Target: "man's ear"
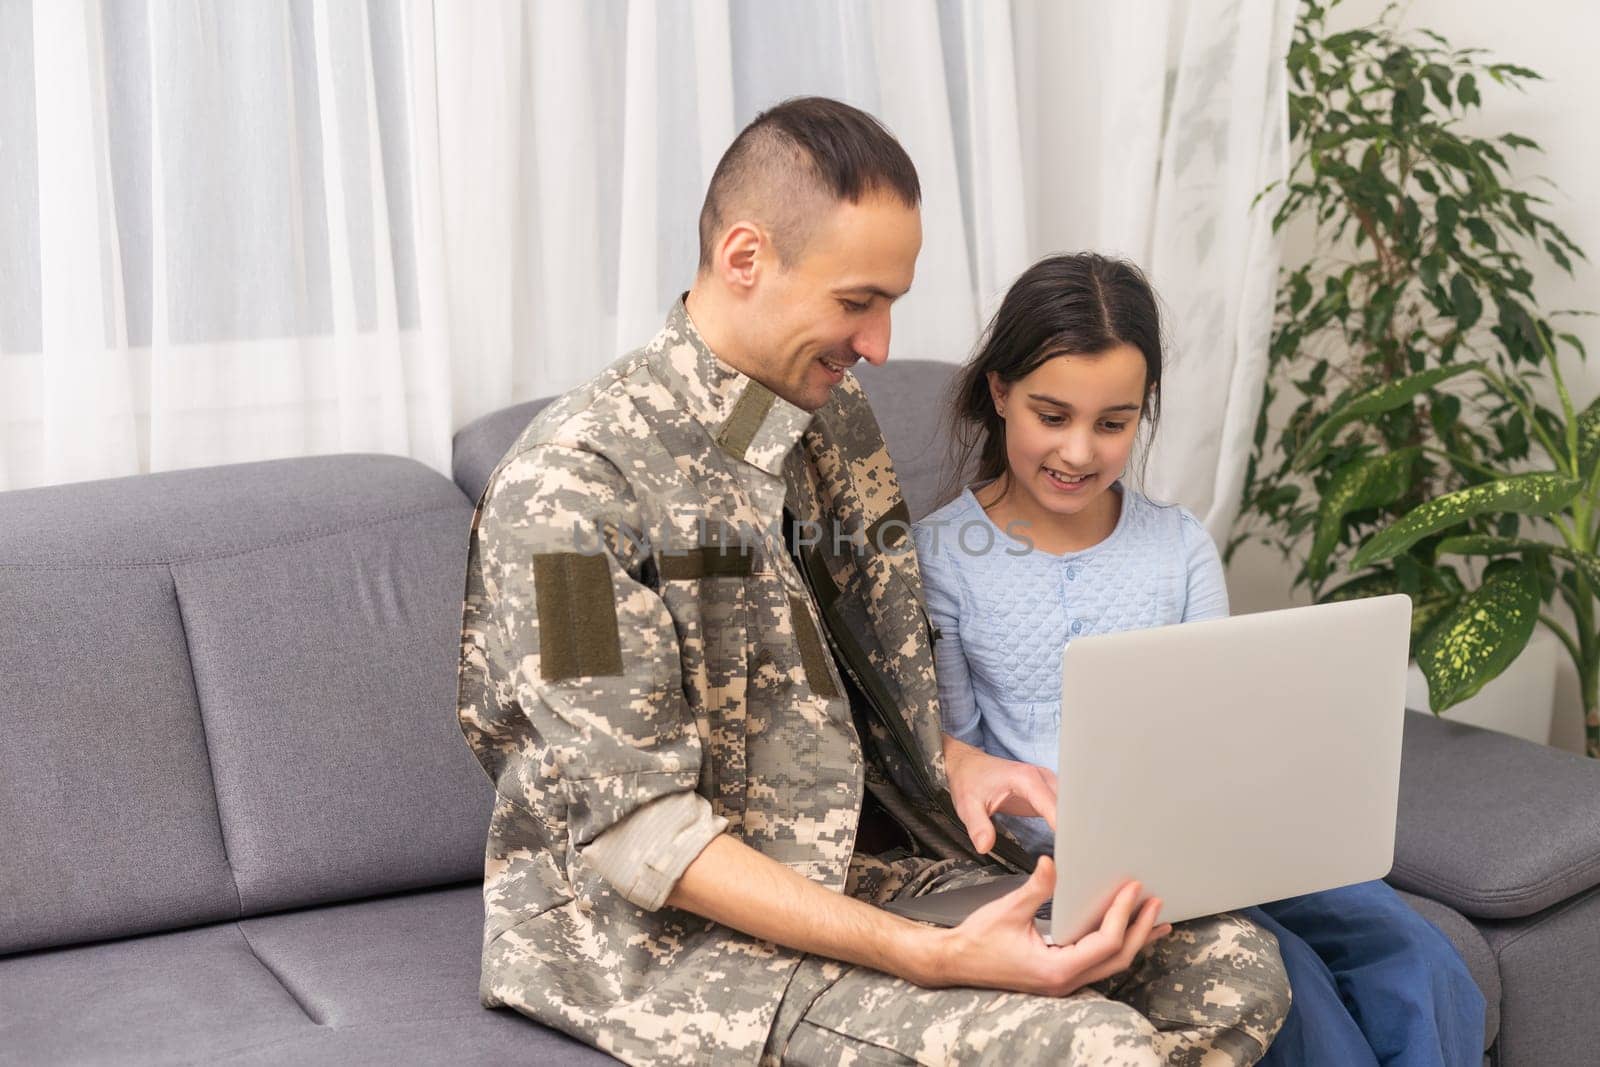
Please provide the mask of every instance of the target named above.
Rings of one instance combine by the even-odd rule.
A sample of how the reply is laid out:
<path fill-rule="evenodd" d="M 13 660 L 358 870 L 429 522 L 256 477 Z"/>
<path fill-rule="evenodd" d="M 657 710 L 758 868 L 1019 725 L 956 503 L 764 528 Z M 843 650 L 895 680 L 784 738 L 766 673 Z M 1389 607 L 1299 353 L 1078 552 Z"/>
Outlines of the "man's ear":
<path fill-rule="evenodd" d="M 742 291 L 752 288 L 760 272 L 761 253 L 767 242 L 765 233 L 757 223 L 742 220 L 737 221 L 726 230 L 719 245 L 715 267 L 718 274 L 729 287 Z"/>
<path fill-rule="evenodd" d="M 1003 381 L 997 372 L 991 371 L 986 373 L 986 378 L 995 411 L 1001 418 L 1005 418 L 1004 411 L 1006 401 L 1010 391 L 1010 383 Z"/>

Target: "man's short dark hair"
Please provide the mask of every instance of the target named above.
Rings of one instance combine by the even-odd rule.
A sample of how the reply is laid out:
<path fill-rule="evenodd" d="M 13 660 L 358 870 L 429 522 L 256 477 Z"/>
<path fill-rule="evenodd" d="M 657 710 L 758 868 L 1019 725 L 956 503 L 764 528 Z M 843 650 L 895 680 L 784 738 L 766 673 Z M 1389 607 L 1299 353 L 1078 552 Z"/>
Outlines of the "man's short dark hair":
<path fill-rule="evenodd" d="M 841 201 L 856 203 L 870 193 L 891 193 L 909 208 L 920 204 L 920 185 L 914 165 L 894 136 L 876 118 L 850 105 L 825 97 L 801 97 L 787 100 L 759 114 L 733 141 L 714 170 L 699 218 L 700 268 L 709 268 L 717 240 L 730 222 L 742 217 L 760 220 L 772 237 L 781 264 L 792 263 L 803 248 L 824 208 Z"/>

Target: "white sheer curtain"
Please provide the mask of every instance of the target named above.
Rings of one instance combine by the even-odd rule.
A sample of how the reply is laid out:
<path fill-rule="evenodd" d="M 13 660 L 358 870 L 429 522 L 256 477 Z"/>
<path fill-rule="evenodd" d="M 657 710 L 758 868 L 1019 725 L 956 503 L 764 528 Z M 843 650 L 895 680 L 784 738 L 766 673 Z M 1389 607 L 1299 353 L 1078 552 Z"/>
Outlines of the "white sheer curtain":
<path fill-rule="evenodd" d="M 1185 503 L 1221 542 L 1235 516 L 1264 376 L 1278 258 L 1270 224 L 1275 198 L 1251 206 L 1258 192 L 1285 173 L 1287 126 L 1284 63 L 1298 0 L 1144 0 L 1115 4 L 1029 0 L 1016 4 L 1020 84 L 1031 86 L 1021 108 L 1034 250 L 1089 248 L 1125 256 L 1145 267 L 1162 301 L 1168 336 L 1162 418 L 1148 464 L 1147 489 L 1154 498 Z"/>
<path fill-rule="evenodd" d="M 1274 258 L 1263 211 L 1249 200 L 1283 168 L 1280 71 L 1294 0 L 915 2 L 676 0 L 219 3 L 0 0 L 0 484 L 0 488 L 273 456 L 356 449 L 405 453 L 447 471 L 450 431 L 499 406 L 567 389 L 650 335 L 694 271 L 698 206 L 714 163 L 737 129 L 770 103 L 805 92 L 837 96 L 879 115 L 905 144 L 923 179 L 925 242 L 914 289 L 895 311 L 895 356 L 961 360 L 1011 279 L 1041 253 L 1086 248 L 1122 252 L 1148 267 L 1170 310 L 1174 349 L 1163 428 L 1149 469 L 1152 492 L 1190 504 L 1218 531 L 1230 517 L 1264 362 Z"/>
<path fill-rule="evenodd" d="M 225 3 L 122 0 L 0 0 L 0 396 L 0 489 L 334 450 L 402 453 L 448 471 L 451 380 L 442 268 L 430 2 Z"/>
<path fill-rule="evenodd" d="M 493 3 L 438 8 L 436 37 L 453 349 L 479 362 L 479 377 L 457 394 L 457 423 L 507 401 L 562 391 L 651 336 L 695 271 L 698 209 L 712 170 L 732 136 L 760 110 L 789 96 L 820 92 L 876 113 L 897 133 L 918 167 L 925 195 L 925 241 L 914 288 L 896 310 L 894 349 L 928 358 L 959 359 L 971 346 L 985 303 L 1028 263 L 1010 9 L 991 3 L 767 3 L 760 0 L 634 0 L 586 5 Z"/>

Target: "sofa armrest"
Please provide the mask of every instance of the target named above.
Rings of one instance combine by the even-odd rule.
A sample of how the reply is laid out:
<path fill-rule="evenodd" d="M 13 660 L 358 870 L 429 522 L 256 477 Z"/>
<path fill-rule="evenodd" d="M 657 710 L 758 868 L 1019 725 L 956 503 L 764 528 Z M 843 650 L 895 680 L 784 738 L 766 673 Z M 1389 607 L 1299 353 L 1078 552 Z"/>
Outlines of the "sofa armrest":
<path fill-rule="evenodd" d="M 1396 886 L 1438 900 L 1471 917 L 1503 919 L 1527 916 L 1600 884 L 1600 761 L 1413 711 L 1406 712 L 1395 862 L 1388 880 Z"/>
<path fill-rule="evenodd" d="M 452 448 L 452 475 L 457 485 L 474 505 L 481 496 L 494 469 L 519 437 L 532 418 L 552 401 L 547 397 L 496 410 L 480 417 L 455 433 Z"/>

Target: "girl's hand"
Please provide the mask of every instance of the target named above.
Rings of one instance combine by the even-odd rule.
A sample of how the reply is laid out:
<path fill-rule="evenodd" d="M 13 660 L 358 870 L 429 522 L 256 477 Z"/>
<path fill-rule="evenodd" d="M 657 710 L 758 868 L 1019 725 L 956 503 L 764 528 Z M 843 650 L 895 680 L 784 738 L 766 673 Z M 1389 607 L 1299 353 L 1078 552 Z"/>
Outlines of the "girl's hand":
<path fill-rule="evenodd" d="M 1053 896 L 1056 874 L 1051 857 L 1041 857 L 1032 876 L 1022 887 L 974 912 L 960 926 L 941 932 L 942 937 L 927 973 L 919 976 L 919 984 L 931 986 L 973 986 L 1061 997 L 1127 969 L 1141 950 L 1171 931 L 1171 924 L 1155 925 L 1161 902 L 1157 897 L 1139 901 L 1141 885 L 1130 881 L 1120 888 L 1097 928 L 1068 946 L 1049 946 L 1033 925 L 1036 911 Z"/>
<path fill-rule="evenodd" d="M 1057 776 L 1046 768 L 993 756 L 944 733 L 943 749 L 952 799 L 976 850 L 981 854 L 987 854 L 995 843 L 996 835 L 991 816 L 998 812 L 1011 815 L 1043 817 L 1053 831 L 1055 824 Z"/>

